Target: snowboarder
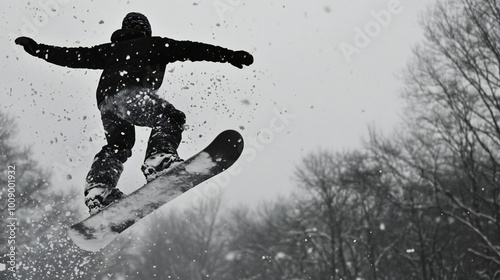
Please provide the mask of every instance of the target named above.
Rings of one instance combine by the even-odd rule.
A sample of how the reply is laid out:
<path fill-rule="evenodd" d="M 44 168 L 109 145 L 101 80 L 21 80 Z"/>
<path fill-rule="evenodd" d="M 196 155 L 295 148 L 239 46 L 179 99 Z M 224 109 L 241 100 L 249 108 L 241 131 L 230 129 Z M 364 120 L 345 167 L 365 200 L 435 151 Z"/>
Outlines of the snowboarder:
<path fill-rule="evenodd" d="M 16 44 L 23 46 L 25 51 L 32 55 L 57 65 L 75 68 L 102 69 L 103 70 L 97 89 L 97 105 L 100 111 L 107 143 L 95 157 L 87 177 L 84 191 L 85 201 L 91 215 L 97 213 L 104 207 L 123 197 L 123 193 L 116 187 L 119 178 L 123 170 L 123 163 L 132 155 L 131 151 L 135 141 L 135 126 L 144 126 L 152 128 L 146 152 L 144 163 L 141 168 L 147 180 L 151 181 L 175 163 L 181 161 L 177 153 L 186 116 L 171 104 L 158 96 L 157 91 L 161 87 L 167 63 L 178 61 L 196 61 L 227 62 L 240 69 L 253 63 L 253 56 L 244 51 L 234 51 L 217 46 L 189 41 L 179 41 L 162 37 L 153 37 L 149 21 L 142 13 L 131 12 L 123 20 L 121 29 L 115 31 L 111 37 L 111 42 L 91 47 L 59 47 L 39 44 L 29 37 L 20 37 L 15 40 Z"/>

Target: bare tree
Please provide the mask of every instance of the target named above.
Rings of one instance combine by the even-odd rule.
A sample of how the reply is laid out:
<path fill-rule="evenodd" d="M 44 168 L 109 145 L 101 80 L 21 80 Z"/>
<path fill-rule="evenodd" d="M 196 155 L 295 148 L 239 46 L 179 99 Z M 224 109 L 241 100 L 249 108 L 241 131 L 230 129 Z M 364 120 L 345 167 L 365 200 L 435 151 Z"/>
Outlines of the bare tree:
<path fill-rule="evenodd" d="M 406 132 L 393 136 L 396 140 L 385 142 L 378 137 L 372 137 L 372 147 L 378 157 L 401 187 L 403 196 L 402 206 L 414 209 L 415 233 L 420 245 L 419 257 L 416 261 L 420 267 L 422 279 L 433 279 L 441 275 L 458 279 L 462 275 L 475 278 L 494 279 L 500 275 L 500 188 L 499 184 L 500 112 L 499 92 L 500 80 L 500 11 L 498 1 L 490 0 L 471 1 L 467 0 L 451 0 L 439 2 L 423 19 L 422 23 L 425 29 L 425 42 L 414 49 L 414 60 L 409 64 L 403 80 L 406 86 L 403 97 L 408 101 Z M 455 248 L 449 245 L 449 238 L 455 239 Z M 441 236 L 444 230 L 448 230 L 448 240 Z M 446 256 L 446 251 L 453 252 Z"/>
<path fill-rule="evenodd" d="M 6 279 L 77 279 L 86 276 L 88 268 L 85 264 L 92 263 L 91 254 L 81 251 L 72 244 L 66 235 L 67 228 L 74 220 L 75 209 L 72 197 L 56 192 L 49 182 L 50 173 L 46 171 L 32 158 L 30 149 L 20 146 L 16 138 L 17 128 L 14 121 L 0 112 L 0 164 L 2 168 L 0 183 L 3 187 L 0 193 L 0 216 L 5 226 L 9 225 L 9 231 L 4 231 L 0 238 L 0 253 L 2 257 L 1 264 L 6 264 L 8 260 L 13 260 L 16 276 L 11 270 L 5 273 Z"/>
<path fill-rule="evenodd" d="M 349 213 L 352 209 L 352 202 L 354 198 L 354 191 L 341 183 L 341 176 L 343 167 L 342 162 L 330 154 L 325 152 L 321 152 L 317 154 L 309 156 L 304 159 L 303 166 L 298 168 L 296 174 L 297 179 L 304 189 L 308 191 L 313 198 L 316 213 L 325 219 L 324 223 L 326 226 L 325 230 L 328 236 L 329 244 L 327 253 L 329 257 L 330 276 L 336 279 L 344 278 L 349 279 L 353 278 L 352 272 L 347 263 L 345 252 L 346 246 L 345 242 L 347 233 L 347 222 L 350 217 Z"/>
<path fill-rule="evenodd" d="M 404 239 L 407 231 L 407 226 L 401 222 L 403 220 L 394 210 L 397 205 L 393 205 L 397 195 L 393 193 L 393 185 L 386 174 L 387 170 L 382 169 L 378 162 L 365 153 L 357 152 L 335 154 L 323 151 L 318 153 L 309 155 L 297 169 L 296 174 L 299 184 L 310 195 L 302 203 L 304 210 L 309 212 L 308 217 L 324 238 L 324 251 L 329 269 L 329 278 L 354 279 L 358 277 L 372 279 L 401 276 L 394 267 L 388 268 L 394 257 L 393 251 L 400 246 Z"/>
<path fill-rule="evenodd" d="M 295 177 L 300 187 L 292 198 L 288 199 L 281 198 L 275 202 L 265 204 L 256 211 L 238 209 L 234 211 L 228 227 L 232 237 L 229 248 L 229 259 L 232 264 L 231 277 L 238 279 L 395 279 L 408 276 L 408 271 L 404 264 L 409 261 L 402 258 L 401 250 L 406 247 L 412 226 L 407 223 L 411 208 L 403 209 L 401 199 L 402 193 L 396 190 L 398 186 L 376 160 L 367 154 L 358 152 L 346 153 L 333 153 L 322 151 L 308 155 L 296 170 Z"/>
<path fill-rule="evenodd" d="M 326 263 L 323 247 L 325 238 L 314 225 L 315 219 L 310 219 L 301 207 L 297 200 L 281 198 L 274 202 L 268 202 L 261 205 L 258 210 L 238 209 L 233 210 L 229 228 L 232 238 L 229 247 L 228 260 L 231 264 L 231 279 L 326 279 L 330 268 Z"/>

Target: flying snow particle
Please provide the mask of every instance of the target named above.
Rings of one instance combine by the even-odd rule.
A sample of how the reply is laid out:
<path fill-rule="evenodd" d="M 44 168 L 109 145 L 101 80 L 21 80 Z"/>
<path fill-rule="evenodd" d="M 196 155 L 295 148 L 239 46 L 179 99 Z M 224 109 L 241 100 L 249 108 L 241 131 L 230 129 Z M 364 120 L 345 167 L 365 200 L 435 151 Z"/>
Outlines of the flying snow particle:
<path fill-rule="evenodd" d="M 286 258 L 286 254 L 282 252 L 278 252 L 275 257 L 277 259 L 282 259 Z"/>
<path fill-rule="evenodd" d="M 80 268 L 82 266 L 84 266 L 89 263 L 90 263 L 91 260 L 90 257 L 84 257 L 83 262 L 79 264 Z"/>
<path fill-rule="evenodd" d="M 228 261 L 232 261 L 236 259 L 237 258 L 237 254 L 234 252 L 228 252 L 230 253 L 226 254 L 225 259 Z"/>

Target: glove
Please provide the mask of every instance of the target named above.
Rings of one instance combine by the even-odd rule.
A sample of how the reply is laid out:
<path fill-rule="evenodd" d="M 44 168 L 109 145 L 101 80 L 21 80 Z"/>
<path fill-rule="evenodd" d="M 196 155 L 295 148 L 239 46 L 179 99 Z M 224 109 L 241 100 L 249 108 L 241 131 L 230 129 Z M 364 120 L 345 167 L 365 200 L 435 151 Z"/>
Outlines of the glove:
<path fill-rule="evenodd" d="M 252 64 L 254 60 L 252 55 L 245 51 L 235 51 L 229 60 L 230 63 L 234 66 L 241 69 L 244 65 L 247 66 L 251 65 Z"/>
<path fill-rule="evenodd" d="M 15 41 L 16 44 L 23 46 L 25 51 L 30 54 L 33 55 L 35 55 L 36 51 L 38 48 L 38 43 L 37 43 L 32 39 L 28 37 L 18 37 Z"/>

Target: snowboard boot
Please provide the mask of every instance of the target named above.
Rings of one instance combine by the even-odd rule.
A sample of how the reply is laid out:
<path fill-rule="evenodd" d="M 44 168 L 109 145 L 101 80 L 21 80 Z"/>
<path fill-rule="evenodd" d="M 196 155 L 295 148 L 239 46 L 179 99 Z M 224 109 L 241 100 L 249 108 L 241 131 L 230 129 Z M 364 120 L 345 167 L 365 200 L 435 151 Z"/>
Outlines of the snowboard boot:
<path fill-rule="evenodd" d="M 105 207 L 122 198 L 123 198 L 124 194 L 117 188 L 107 188 L 103 185 L 101 186 L 96 186 L 85 192 L 85 203 L 89 210 L 90 215 L 96 214 L 100 211 Z"/>
<path fill-rule="evenodd" d="M 147 158 L 141 168 L 141 169 L 145 176 L 147 181 L 149 182 L 160 176 L 164 174 L 171 168 L 172 168 L 182 161 L 176 153 L 172 154 L 173 153 L 158 153 Z"/>

